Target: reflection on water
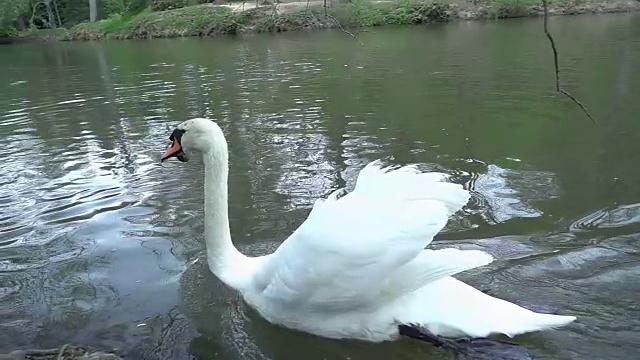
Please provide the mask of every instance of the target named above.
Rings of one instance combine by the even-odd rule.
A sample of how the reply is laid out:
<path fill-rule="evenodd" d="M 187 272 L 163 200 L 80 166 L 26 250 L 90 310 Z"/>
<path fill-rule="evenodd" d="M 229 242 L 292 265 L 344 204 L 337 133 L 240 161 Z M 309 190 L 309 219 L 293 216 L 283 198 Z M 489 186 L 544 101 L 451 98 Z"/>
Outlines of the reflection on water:
<path fill-rule="evenodd" d="M 172 126 L 189 117 L 208 116 L 217 119 L 227 135 L 230 149 L 230 214 L 233 239 L 245 254 L 268 254 L 304 220 L 314 200 L 340 187 L 352 187 L 359 171 L 367 162 L 380 157 L 392 163 L 421 162 L 426 168 L 446 172 L 474 193 L 467 208 L 454 216 L 433 245 L 485 249 L 497 257 L 492 265 L 460 275 L 476 286 L 506 298 L 545 301 L 580 317 L 576 323 L 561 331 L 527 335 L 519 339 L 541 357 L 559 359 L 625 359 L 639 347 L 634 335 L 640 328 L 637 293 L 640 190 L 635 186 L 640 179 L 635 160 L 640 108 L 633 95 L 640 81 L 640 46 L 629 29 L 640 24 L 637 14 L 552 19 L 561 44 L 567 84 L 602 121 L 594 128 L 574 106 L 554 97 L 546 42 L 535 19 L 489 23 L 460 23 L 430 28 L 380 29 L 368 34 L 362 47 L 340 32 L 257 37 L 128 42 L 5 46 L 0 62 L 0 131 L 3 135 L 3 169 L 0 173 L 0 353 L 23 347 L 50 347 L 70 342 L 111 349 L 136 359 L 220 359 L 416 359 L 449 357 L 436 348 L 410 341 L 376 345 L 325 340 L 266 324 L 208 272 L 203 256 L 202 164 L 158 163 Z"/>

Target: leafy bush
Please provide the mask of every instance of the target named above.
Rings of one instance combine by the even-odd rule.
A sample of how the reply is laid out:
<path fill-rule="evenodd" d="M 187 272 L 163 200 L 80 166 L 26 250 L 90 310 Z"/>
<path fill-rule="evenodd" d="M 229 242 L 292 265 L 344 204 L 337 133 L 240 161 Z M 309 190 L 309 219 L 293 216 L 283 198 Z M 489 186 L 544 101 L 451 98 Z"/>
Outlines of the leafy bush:
<path fill-rule="evenodd" d="M 527 5 L 524 0 L 498 0 L 496 4 L 495 14 L 497 18 L 502 18 L 521 17 L 527 15 L 529 9 Z"/>
<path fill-rule="evenodd" d="M 386 6 L 371 3 L 364 0 L 353 0 L 350 4 L 346 4 L 338 7 L 333 10 L 334 15 L 340 22 L 343 26 L 376 26 L 388 24 L 403 25 L 427 23 L 439 21 L 448 21 L 450 16 L 450 6 L 439 2 L 418 2 L 410 0 L 401 0 L 399 3 Z"/>
<path fill-rule="evenodd" d="M 189 0 L 151 0 L 151 8 L 155 11 L 162 11 L 174 9 L 182 8 L 189 5 Z"/>
<path fill-rule="evenodd" d="M 149 8 L 151 4 L 151 0 L 127 0 L 128 4 L 127 8 L 128 10 L 128 14 L 133 15 L 137 14 Z"/>
<path fill-rule="evenodd" d="M 134 15 L 139 13 L 150 6 L 151 2 L 150 0 L 102 0 L 102 11 L 103 17 L 107 17 L 114 14 L 130 15 Z"/>
<path fill-rule="evenodd" d="M 130 2 L 127 0 L 103 0 L 104 11 L 107 15 L 118 14 L 128 14 Z"/>
<path fill-rule="evenodd" d="M 373 4 L 364 0 L 353 0 L 353 3 L 344 3 L 329 9 L 326 17 L 324 8 L 318 6 L 291 12 L 276 13 L 270 8 L 259 8 L 241 12 L 235 12 L 230 9 L 205 5 L 187 6 L 182 8 L 163 11 L 152 11 L 150 8 L 134 16 L 115 14 L 106 19 L 93 23 L 82 23 L 70 29 L 66 39 L 133 38 L 143 38 L 189 36 L 204 36 L 218 34 L 234 34 L 240 32 L 274 32 L 314 28 L 362 26 L 375 26 L 387 24 L 407 25 L 449 20 L 450 5 L 437 2 L 431 3 L 424 3 L 411 0 L 403 0 L 399 3 Z M 505 1 L 525 1 L 523 0 L 501 0 Z"/>
<path fill-rule="evenodd" d="M 150 4 L 151 8 L 155 11 L 162 11 L 183 8 L 187 6 L 198 5 L 212 2 L 214 0 L 150 0 Z M 125 0 L 128 1 L 142 1 L 140 0 Z M 120 1 L 116 0 L 114 1 Z"/>
<path fill-rule="evenodd" d="M 413 4 L 410 8 L 413 12 L 413 19 L 412 23 L 416 24 L 433 22 L 448 21 L 450 16 L 449 11 L 449 6 L 445 4 L 437 2 L 433 2 L 431 3 L 417 4 Z"/>
<path fill-rule="evenodd" d="M 0 2 L 0 28 L 8 29 L 13 28 L 13 23 L 17 16 L 22 13 L 29 9 L 29 1 L 25 0 L 5 0 Z"/>
<path fill-rule="evenodd" d="M 100 31 L 107 34 L 109 33 L 113 33 L 127 30 L 132 26 L 126 17 L 121 14 L 117 14 L 112 14 L 109 18 L 102 20 L 98 22 L 98 26 Z"/>
<path fill-rule="evenodd" d="M 18 32 L 17 31 L 15 28 L 7 26 L 5 27 L 0 26 L 0 37 L 8 36 L 12 36 L 17 35 Z"/>
<path fill-rule="evenodd" d="M 162 12 L 154 12 L 134 17 L 131 22 L 132 24 L 127 36 L 137 38 L 160 37 L 191 36 L 197 36 L 219 34 L 231 34 L 236 33 L 239 27 L 240 15 L 226 8 L 218 8 L 207 6 L 194 6 Z"/>

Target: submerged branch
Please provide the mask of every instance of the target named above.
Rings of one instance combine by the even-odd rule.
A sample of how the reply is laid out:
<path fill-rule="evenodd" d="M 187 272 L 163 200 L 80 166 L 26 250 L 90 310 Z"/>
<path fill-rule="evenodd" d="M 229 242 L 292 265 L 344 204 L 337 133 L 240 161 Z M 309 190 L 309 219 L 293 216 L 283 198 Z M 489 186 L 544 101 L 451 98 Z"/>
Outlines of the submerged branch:
<path fill-rule="evenodd" d="M 0 354 L 0 360 L 79 360 L 83 359 L 92 360 L 121 360 L 123 359 L 114 353 L 100 352 L 102 351 L 93 352 L 89 352 L 85 349 L 81 347 L 77 347 L 69 344 L 66 344 L 60 348 L 44 349 L 33 349 L 17 350 L 7 354 Z"/>
<path fill-rule="evenodd" d="M 597 125 L 597 121 L 593 118 L 584 105 L 568 92 L 562 89 L 560 85 L 559 71 L 558 60 L 558 54 L 554 39 L 548 30 L 548 11 L 547 0 L 542 0 L 544 13 L 543 21 L 544 27 L 544 31 L 550 43 L 553 52 L 555 73 L 555 77 L 556 91 L 563 94 L 569 98 L 582 109 L 585 114 Z"/>

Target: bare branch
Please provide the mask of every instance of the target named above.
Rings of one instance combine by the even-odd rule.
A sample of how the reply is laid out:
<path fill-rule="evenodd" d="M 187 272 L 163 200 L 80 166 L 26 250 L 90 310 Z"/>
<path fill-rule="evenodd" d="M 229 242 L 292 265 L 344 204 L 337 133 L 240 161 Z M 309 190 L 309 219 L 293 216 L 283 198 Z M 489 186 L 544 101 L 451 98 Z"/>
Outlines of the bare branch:
<path fill-rule="evenodd" d="M 63 359 L 65 352 L 65 351 L 69 345 L 70 344 L 65 344 L 60 350 L 57 357 L 57 360 L 63 360 Z"/>
<path fill-rule="evenodd" d="M 349 35 L 354 38 L 354 39 L 359 45 L 364 46 L 364 44 L 357 39 L 357 36 L 362 33 L 368 31 L 365 29 L 361 30 L 355 33 L 355 34 L 345 29 L 339 21 L 333 16 L 326 13 L 326 7 L 325 10 L 325 17 L 326 17 L 334 21 L 337 25 L 341 31 Z"/>
<path fill-rule="evenodd" d="M 593 118 L 584 105 L 568 92 L 564 90 L 560 87 L 559 69 L 558 62 L 558 54 L 554 39 L 548 30 L 548 11 L 547 0 L 542 0 L 544 13 L 543 24 L 544 22 L 544 31 L 550 43 L 553 52 L 555 72 L 555 77 L 556 91 L 563 94 L 569 98 L 582 109 L 585 114 L 597 125 L 597 121 Z"/>
<path fill-rule="evenodd" d="M 54 5 L 53 9 L 58 23 L 58 27 L 63 27 L 63 22 L 62 24 L 59 8 L 56 0 L 53 0 L 53 5 Z"/>
<path fill-rule="evenodd" d="M 69 358 L 77 359 L 94 358 L 118 360 L 122 358 L 113 353 L 103 352 L 99 351 L 92 353 L 87 352 L 84 348 L 78 347 L 68 344 L 59 349 L 58 348 L 50 349 L 34 349 L 16 350 L 7 354 L 0 354 L 0 360 L 9 360 L 40 359 L 71 359 Z"/>
<path fill-rule="evenodd" d="M 32 10 L 32 15 L 29 22 L 31 25 L 31 27 L 35 18 L 35 14 L 37 10 L 38 5 L 39 5 L 43 4 L 44 6 L 44 1 L 38 1 L 33 5 Z"/>
<path fill-rule="evenodd" d="M 279 3 L 278 2 L 274 0 L 272 4 L 272 12 L 271 16 L 275 23 L 275 17 L 277 14 L 277 8 Z"/>

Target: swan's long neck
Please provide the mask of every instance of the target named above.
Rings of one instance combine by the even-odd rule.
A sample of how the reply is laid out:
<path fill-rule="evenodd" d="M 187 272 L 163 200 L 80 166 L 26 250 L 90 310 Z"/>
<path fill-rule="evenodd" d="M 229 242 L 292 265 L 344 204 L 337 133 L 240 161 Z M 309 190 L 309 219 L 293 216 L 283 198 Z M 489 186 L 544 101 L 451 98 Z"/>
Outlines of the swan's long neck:
<path fill-rule="evenodd" d="M 246 257 L 234 247 L 231 238 L 228 214 L 228 155 L 224 138 L 222 144 L 218 143 L 213 145 L 210 150 L 203 154 L 205 176 L 204 177 L 204 189 L 205 201 L 204 205 L 205 221 L 205 239 L 207 251 L 207 258 L 210 269 L 215 275 L 228 285 L 232 287 L 237 287 L 237 267 Z"/>

